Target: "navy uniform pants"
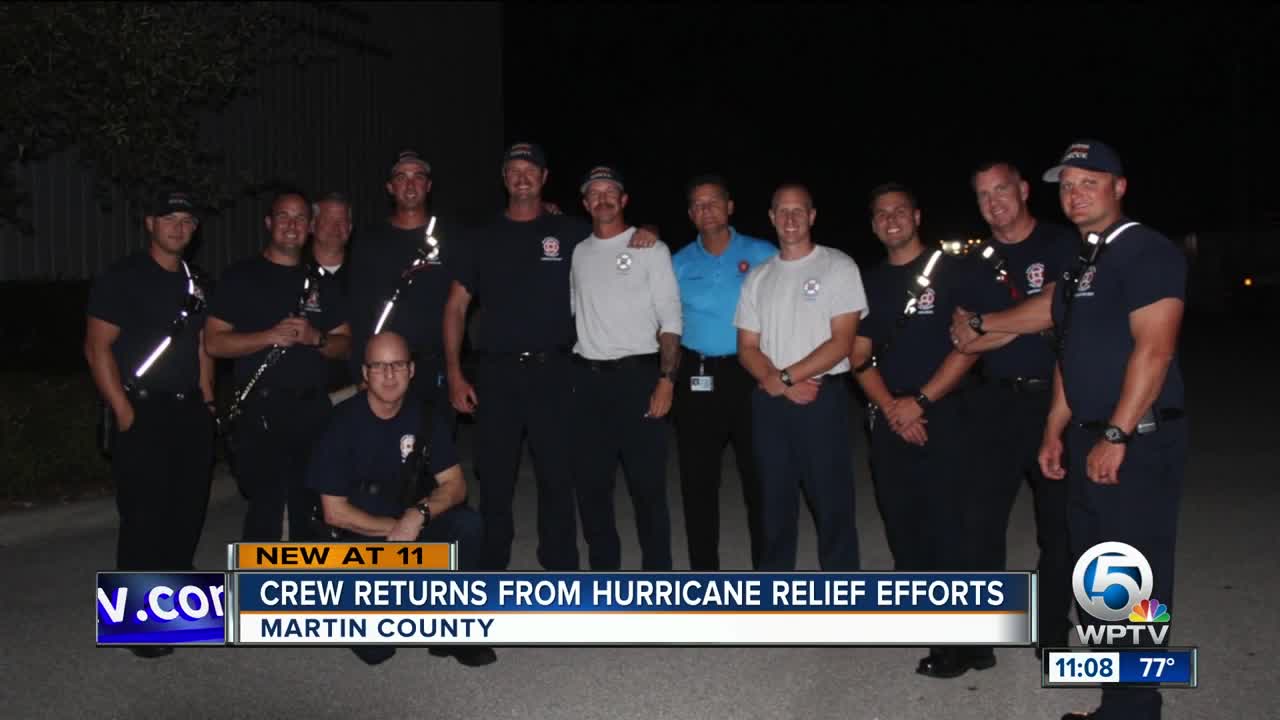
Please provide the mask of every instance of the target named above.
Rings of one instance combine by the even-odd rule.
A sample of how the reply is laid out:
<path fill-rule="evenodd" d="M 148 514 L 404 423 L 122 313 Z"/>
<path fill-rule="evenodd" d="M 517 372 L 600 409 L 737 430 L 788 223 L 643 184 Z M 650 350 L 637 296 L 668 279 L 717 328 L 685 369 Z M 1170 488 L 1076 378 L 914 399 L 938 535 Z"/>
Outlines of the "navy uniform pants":
<path fill-rule="evenodd" d="M 817 398 L 811 403 L 799 406 L 784 396 L 772 397 L 758 388 L 752 391 L 752 415 L 755 451 L 760 484 L 760 517 L 763 542 L 758 569 L 765 571 L 788 571 L 796 568 L 799 499 L 802 492 L 813 515 L 818 537 L 819 564 L 823 571 L 855 571 L 859 569 L 859 546 L 855 520 L 852 457 L 849 412 L 850 392 L 847 373 L 824 378 Z"/>
<path fill-rule="evenodd" d="M 673 414 L 677 444 L 690 569 L 696 571 L 719 571 L 721 461 L 725 446 L 731 442 L 747 514 L 752 568 L 758 568 L 761 537 L 759 518 L 759 487 L 752 440 L 751 397 L 756 383 L 741 365 L 736 355 L 703 359 L 696 351 L 685 348 L 677 381 Z M 694 375 L 712 377 L 711 391 L 692 391 L 690 383 Z"/>
<path fill-rule="evenodd" d="M 305 484 L 305 475 L 314 447 L 332 414 L 332 404 L 322 387 L 301 390 L 257 389 L 246 403 L 245 414 L 237 421 L 238 473 L 248 495 L 249 506 L 245 517 L 242 537 L 245 542 L 279 542 L 282 537 L 284 508 L 288 507 L 288 537 L 292 542 L 312 540 L 311 516 L 318 498 Z"/>
<path fill-rule="evenodd" d="M 671 531 L 666 482 L 666 470 L 670 429 L 667 418 L 646 418 L 651 397 L 660 376 L 656 354 L 644 360 L 594 364 L 575 358 L 574 415 L 578 427 L 575 480 L 580 515 L 588 547 L 590 568 L 599 571 L 619 570 L 621 566 L 621 551 L 615 516 L 614 494 L 616 469 L 620 459 L 633 506 L 644 570 L 672 570 Z"/>
<path fill-rule="evenodd" d="M 1072 601 L 1071 580 L 1072 567 L 1067 527 L 1067 482 L 1045 478 L 1039 468 L 1038 456 L 1052 396 L 1051 380 L 1027 384 L 991 378 L 985 386 L 971 391 L 980 430 L 980 450 L 970 454 L 970 461 L 985 460 L 986 468 L 974 474 L 968 505 L 970 513 L 966 532 L 975 540 L 974 557 L 969 570 L 1003 571 L 1007 569 L 1007 535 L 1010 513 L 1022 486 L 1028 482 L 1033 493 L 1038 549 L 1039 637 L 1042 645 L 1056 647 L 1065 646 L 1071 626 L 1069 615 Z"/>
<path fill-rule="evenodd" d="M 213 418 L 204 405 L 199 390 L 178 395 L 170 393 L 148 393 L 144 399 L 132 394 L 130 400 L 135 412 L 134 424 L 126 431 L 117 433 L 112 455 L 112 473 L 120 522 L 117 550 L 117 569 L 122 570 L 180 571 L 193 569 L 193 558 L 203 529 L 209 497 L 213 446 Z"/>
<path fill-rule="evenodd" d="M 1186 419 L 1164 421 L 1156 432 L 1135 437 L 1127 446 L 1116 485 L 1100 485 L 1087 479 L 1086 457 L 1098 440 L 1098 433 L 1072 424 L 1065 435 L 1068 478 L 1068 517 L 1073 561 L 1099 542 L 1116 541 L 1131 545 L 1145 556 L 1153 573 L 1152 598 L 1167 606 L 1172 619 L 1178 617 L 1173 595 L 1176 534 L 1189 441 Z M 1154 688 L 1104 688 L 1096 717 L 1100 720 L 1148 720 L 1160 718 L 1162 697 Z M 1104 624 L 1078 607 L 1078 616 L 1083 623 Z M 1163 644 L 1167 646 L 1170 635 L 1166 635 Z"/>
<path fill-rule="evenodd" d="M 877 501 L 894 561 L 894 570 L 902 572 L 951 572 L 971 570 L 976 544 L 966 531 L 971 519 L 973 469 L 982 451 L 973 445 L 981 430 L 972 389 L 959 389 L 937 400 L 926 412 L 927 441 L 923 447 L 908 443 L 893 431 L 879 411 L 871 414 L 871 466 Z M 930 655 L 990 655 L 990 648 L 965 649 L 952 648 L 931 648 Z M 893 395 L 913 396 L 915 392 L 901 391 Z"/>
<path fill-rule="evenodd" d="M 478 513 L 465 505 L 460 504 L 433 518 L 419 534 L 417 542 L 457 542 L 459 547 L 459 571 L 475 571 L 479 569 L 484 536 L 482 519 Z M 392 657 L 396 651 L 395 646 L 356 645 L 351 648 L 354 653 L 368 664 L 375 665 Z M 378 538 L 369 538 L 368 541 L 378 541 Z"/>
<path fill-rule="evenodd" d="M 568 355 L 559 352 L 527 356 L 488 353 L 481 356 L 477 366 L 477 389 L 475 466 L 479 490 L 479 510 L 483 520 L 485 537 L 481 568 L 494 572 L 508 569 L 515 530 L 513 510 L 514 492 L 521 456 L 522 440 L 527 429 L 537 486 L 537 558 L 544 570 L 577 570 L 579 565 L 572 479 L 570 408 L 572 404 L 572 383 Z"/>

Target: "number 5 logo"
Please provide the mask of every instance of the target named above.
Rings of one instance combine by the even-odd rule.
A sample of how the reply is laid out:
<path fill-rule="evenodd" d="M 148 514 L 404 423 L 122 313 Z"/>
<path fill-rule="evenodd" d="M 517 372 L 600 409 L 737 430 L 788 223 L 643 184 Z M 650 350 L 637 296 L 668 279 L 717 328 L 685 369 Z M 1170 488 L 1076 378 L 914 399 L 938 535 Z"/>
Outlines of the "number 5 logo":
<path fill-rule="evenodd" d="M 1081 608 L 1097 619 L 1114 622 L 1127 618 L 1134 604 L 1150 597 L 1152 591 L 1153 575 L 1149 562 L 1136 548 L 1122 542 L 1104 542 L 1093 546 L 1080 557 L 1075 566 L 1073 576 L 1073 593 Z M 1127 570 L 1136 569 L 1138 576 L 1137 582 Z"/>

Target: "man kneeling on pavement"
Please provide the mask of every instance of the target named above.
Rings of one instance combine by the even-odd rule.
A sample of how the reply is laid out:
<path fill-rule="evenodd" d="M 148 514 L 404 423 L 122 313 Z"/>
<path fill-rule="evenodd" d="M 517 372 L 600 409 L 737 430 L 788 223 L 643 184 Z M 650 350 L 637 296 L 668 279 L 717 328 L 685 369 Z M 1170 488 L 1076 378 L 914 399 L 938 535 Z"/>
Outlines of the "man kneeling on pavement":
<path fill-rule="evenodd" d="M 340 535 L 355 539 L 383 539 L 393 542 L 457 542 L 461 570 L 476 570 L 484 531 L 480 515 L 465 504 L 466 485 L 448 423 L 429 421 L 435 416 L 415 402 L 404 402 L 415 370 L 405 338 L 390 331 L 373 336 L 366 348 L 361 372 L 368 388 L 339 404 L 314 453 L 307 474 L 307 486 L 320 494 L 324 522 Z M 406 509 L 401 499 L 402 463 L 421 448 L 421 442 L 430 442 L 426 473 L 434 478 L 436 486 Z M 491 648 L 475 646 L 431 647 L 431 655 L 452 656 L 464 665 L 479 666 L 494 662 L 497 656 Z M 371 666 L 394 656 L 394 646 L 352 646 L 354 653 Z"/>

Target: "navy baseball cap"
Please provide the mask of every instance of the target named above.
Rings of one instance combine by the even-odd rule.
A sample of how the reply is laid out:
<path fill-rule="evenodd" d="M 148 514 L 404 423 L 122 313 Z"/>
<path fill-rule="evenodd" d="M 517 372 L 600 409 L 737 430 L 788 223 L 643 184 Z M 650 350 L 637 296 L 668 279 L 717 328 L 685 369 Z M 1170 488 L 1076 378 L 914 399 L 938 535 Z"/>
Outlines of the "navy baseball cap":
<path fill-rule="evenodd" d="M 622 175 L 615 169 L 611 167 L 602 165 L 594 167 L 586 174 L 580 187 L 580 193 L 584 193 L 589 185 L 593 182 L 601 180 L 612 182 L 616 184 L 620 190 L 625 190 Z"/>
<path fill-rule="evenodd" d="M 178 212 L 186 212 L 198 220 L 199 214 L 191 194 L 184 191 L 168 190 L 157 194 L 148 207 L 146 214 L 152 217 L 161 217 Z"/>
<path fill-rule="evenodd" d="M 527 142 L 517 142 L 508 147 L 504 152 L 502 162 L 503 167 L 512 160 L 525 160 L 543 169 L 547 168 L 545 153 L 539 145 Z"/>
<path fill-rule="evenodd" d="M 429 176 L 431 175 L 431 167 L 427 161 L 421 158 L 417 152 L 413 150 L 404 150 L 398 155 L 389 172 L 389 176 L 394 176 L 397 168 L 406 163 L 417 165 Z"/>
<path fill-rule="evenodd" d="M 1085 139 L 1074 142 L 1067 148 L 1058 164 L 1045 172 L 1042 178 L 1048 182 L 1058 182 L 1062 170 L 1067 167 L 1075 167 L 1095 171 L 1109 173 L 1118 176 L 1123 176 L 1124 172 L 1119 156 L 1113 148 L 1097 140 Z"/>

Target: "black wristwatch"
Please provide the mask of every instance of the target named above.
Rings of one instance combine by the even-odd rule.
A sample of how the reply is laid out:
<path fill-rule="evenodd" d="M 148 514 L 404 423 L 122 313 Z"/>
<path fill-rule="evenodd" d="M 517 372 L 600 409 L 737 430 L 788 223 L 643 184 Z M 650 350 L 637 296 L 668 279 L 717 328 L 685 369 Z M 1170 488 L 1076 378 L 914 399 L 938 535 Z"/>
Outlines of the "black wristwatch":
<path fill-rule="evenodd" d="M 789 372 L 784 368 L 780 373 L 780 379 L 785 386 L 790 387 L 794 385 L 792 378 Z"/>
<path fill-rule="evenodd" d="M 675 384 L 677 377 L 677 370 L 670 370 L 672 371 L 660 372 L 659 377 L 661 379 L 666 379 Z"/>
<path fill-rule="evenodd" d="M 975 314 L 969 317 L 968 322 L 969 327 L 975 331 L 979 335 L 984 335 L 987 333 L 983 328 L 983 320 L 981 314 Z"/>
<path fill-rule="evenodd" d="M 415 505 L 415 507 L 422 515 L 424 519 L 423 526 L 428 525 L 432 517 L 429 506 L 424 502 L 420 502 Z"/>
<path fill-rule="evenodd" d="M 1103 431 L 1102 438 L 1108 442 L 1115 444 L 1126 444 L 1131 440 L 1132 436 L 1125 433 L 1120 427 L 1113 425 L 1108 425 Z"/>
<path fill-rule="evenodd" d="M 914 399 L 921 408 L 922 410 L 926 410 L 933 404 L 929 397 L 922 392 L 921 391 Z"/>

